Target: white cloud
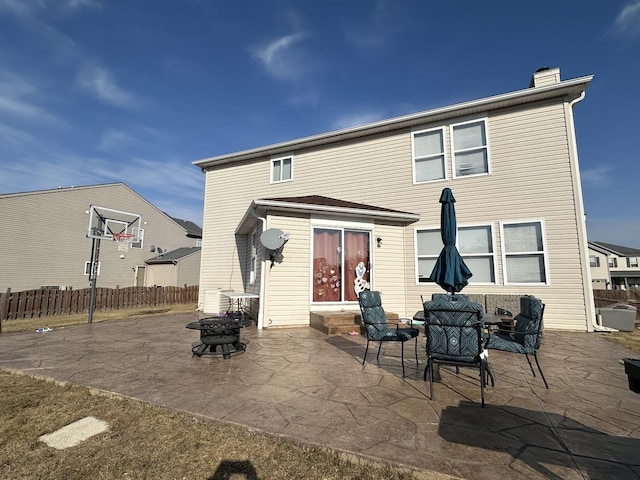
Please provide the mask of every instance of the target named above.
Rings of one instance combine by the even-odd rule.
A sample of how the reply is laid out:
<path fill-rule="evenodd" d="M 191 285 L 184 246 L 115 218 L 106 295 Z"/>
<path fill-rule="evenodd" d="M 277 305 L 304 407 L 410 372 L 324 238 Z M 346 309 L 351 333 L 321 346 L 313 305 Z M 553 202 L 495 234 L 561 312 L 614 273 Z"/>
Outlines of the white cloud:
<path fill-rule="evenodd" d="M 76 84 L 83 89 L 95 95 L 101 100 L 107 103 L 120 107 L 132 108 L 140 106 L 140 99 L 131 93 L 125 90 L 118 85 L 110 72 L 101 66 L 86 66 L 80 70 L 76 80 Z"/>
<path fill-rule="evenodd" d="M 65 123 L 61 119 L 38 104 L 38 97 L 42 96 L 40 87 L 23 76 L 12 73 L 0 73 L 0 114 L 5 114 L 2 116 L 14 119 L 18 118 L 34 120 L 40 122 L 55 123 L 59 125 Z"/>
<path fill-rule="evenodd" d="M 101 9 L 101 3 L 97 0 L 0 0 L 0 12 L 5 11 L 26 19 L 36 17 L 44 13 L 52 13 L 56 15 L 70 15 L 83 8 Z"/>
<path fill-rule="evenodd" d="M 269 74 L 277 78 L 284 79 L 295 79 L 306 73 L 308 66 L 304 59 L 303 53 L 295 48 L 305 37 L 305 33 L 296 33 L 284 36 L 271 42 L 266 45 L 255 47 L 252 54 L 263 64 Z"/>
<path fill-rule="evenodd" d="M 614 27 L 615 31 L 621 34 L 626 34 L 633 35 L 640 34 L 640 1 L 637 0 L 630 3 L 624 7 L 616 18 Z"/>
<path fill-rule="evenodd" d="M 334 120 L 332 124 L 332 129 L 343 129 L 368 124 L 382 119 L 386 117 L 381 112 L 375 111 L 368 112 L 352 113 L 344 115 Z"/>
<path fill-rule="evenodd" d="M 611 185 L 613 180 L 611 176 L 612 168 L 609 166 L 598 166 L 598 167 L 582 170 L 581 175 L 582 183 L 584 187 L 603 188 Z"/>

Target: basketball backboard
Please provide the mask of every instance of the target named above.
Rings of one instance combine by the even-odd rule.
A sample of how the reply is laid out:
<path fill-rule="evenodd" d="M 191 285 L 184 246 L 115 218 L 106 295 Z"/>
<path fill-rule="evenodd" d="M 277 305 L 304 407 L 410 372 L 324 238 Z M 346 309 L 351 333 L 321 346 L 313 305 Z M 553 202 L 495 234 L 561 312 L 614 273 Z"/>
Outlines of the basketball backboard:
<path fill-rule="evenodd" d="M 91 205 L 89 211 L 88 229 L 86 236 L 90 238 L 106 240 L 113 240 L 115 235 L 125 234 L 134 236 L 129 241 L 136 242 L 140 241 L 141 219 L 141 215 L 113 209 Z"/>

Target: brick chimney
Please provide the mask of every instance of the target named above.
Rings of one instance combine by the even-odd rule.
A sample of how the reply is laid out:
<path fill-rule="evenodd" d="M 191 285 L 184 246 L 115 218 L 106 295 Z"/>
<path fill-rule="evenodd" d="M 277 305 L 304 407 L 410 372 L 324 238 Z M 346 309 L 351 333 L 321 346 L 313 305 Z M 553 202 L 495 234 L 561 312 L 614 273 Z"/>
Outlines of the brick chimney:
<path fill-rule="evenodd" d="M 550 68 L 545 66 L 538 69 L 536 71 L 532 76 L 529 86 L 529 88 L 538 87 L 542 87 L 560 83 L 560 69 L 556 67 L 557 68 Z"/>

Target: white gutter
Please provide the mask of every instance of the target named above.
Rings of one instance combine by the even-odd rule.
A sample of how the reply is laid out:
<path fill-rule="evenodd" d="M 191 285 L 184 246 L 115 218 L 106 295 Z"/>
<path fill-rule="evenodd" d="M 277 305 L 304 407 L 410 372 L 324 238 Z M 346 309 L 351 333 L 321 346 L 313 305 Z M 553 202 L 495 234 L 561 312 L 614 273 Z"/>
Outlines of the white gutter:
<path fill-rule="evenodd" d="M 259 293 L 259 307 L 257 321 L 257 326 L 258 330 L 263 329 L 264 327 L 264 305 L 266 300 L 265 295 L 266 287 L 265 289 L 266 273 L 266 263 L 261 254 L 261 273 Z M 257 219 L 261 222 L 262 226 L 262 232 L 266 231 L 266 219 L 257 215 L 252 207 L 250 213 Z"/>
<path fill-rule="evenodd" d="M 581 255 L 582 259 L 581 264 L 583 272 L 583 276 L 586 280 L 583 286 L 584 294 L 586 302 L 587 326 L 589 332 L 599 329 L 596 322 L 595 305 L 591 272 L 590 266 L 587 264 L 589 258 L 588 247 L 588 238 L 586 224 L 586 215 L 584 208 L 580 171 L 573 113 L 573 107 L 585 98 L 587 92 L 583 90 L 579 97 L 569 103 L 569 124 L 571 139 L 571 145 L 575 162 L 576 193 L 577 199 L 577 218 L 579 238 L 579 242 L 582 250 Z"/>

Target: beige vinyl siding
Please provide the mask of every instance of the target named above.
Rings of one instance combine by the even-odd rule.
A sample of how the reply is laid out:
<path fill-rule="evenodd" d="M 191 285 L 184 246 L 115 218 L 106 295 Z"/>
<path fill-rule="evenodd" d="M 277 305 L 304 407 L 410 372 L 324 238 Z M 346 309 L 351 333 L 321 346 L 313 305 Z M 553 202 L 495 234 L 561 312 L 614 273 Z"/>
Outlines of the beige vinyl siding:
<path fill-rule="evenodd" d="M 268 217 L 267 224 L 268 228 L 277 228 L 289 234 L 289 239 L 283 249 L 283 261 L 270 268 L 270 260 L 266 259 L 266 283 L 268 287 L 268 295 L 265 300 L 264 323 L 266 327 L 305 326 L 309 325 L 310 297 L 310 262 L 309 258 L 310 244 L 310 222 L 308 217 L 284 217 L 275 215 Z"/>
<path fill-rule="evenodd" d="M 147 268 L 147 276 L 148 286 L 176 286 L 177 269 L 175 265 L 171 263 L 169 264 L 156 264 L 152 265 Z"/>
<path fill-rule="evenodd" d="M 0 265 L 0 291 L 10 288 L 14 291 L 38 288 L 45 285 L 66 286 L 76 289 L 89 287 L 89 277 L 84 274 L 85 262 L 90 261 L 92 241 L 86 237 L 88 222 L 88 212 L 90 204 L 140 214 L 143 222 L 144 240 L 142 249 L 130 248 L 128 252 L 119 252 L 115 242 L 102 240 L 100 244 L 100 275 L 97 281 L 97 287 L 134 286 L 136 267 L 154 255 L 149 252 L 149 246 L 154 244 L 168 251 L 190 245 L 192 240 L 186 237 L 186 231 L 165 214 L 125 185 L 113 184 L 66 188 L 4 195 L 0 195 L 0 211 L 2 227 L 0 231 Z"/>
<path fill-rule="evenodd" d="M 413 229 L 438 227 L 440 220 L 440 193 L 444 187 L 450 187 L 454 193 L 459 226 L 485 224 L 493 225 L 496 256 L 496 286 L 470 285 L 464 290 L 470 293 L 536 294 L 547 304 L 545 323 L 547 327 L 582 330 L 586 328 L 584 281 L 578 237 L 577 208 L 564 105 L 558 101 L 534 104 L 472 116 L 456 118 L 446 123 L 428 123 L 413 130 L 444 126 L 448 180 L 413 185 L 411 130 L 407 129 L 314 149 L 294 151 L 294 181 L 269 185 L 270 159 L 266 157 L 253 161 L 214 167 L 207 172 L 201 286 L 245 289 L 238 265 L 241 261 L 233 232 L 254 199 L 306 195 L 319 195 L 420 214 L 419 222 L 401 228 L 376 225 L 373 236 L 375 287 L 385 292 L 385 306 L 407 316 L 421 308 L 420 295 L 427 297 L 442 290 L 434 284 L 416 284 Z M 500 222 L 543 222 L 546 245 L 548 285 L 504 285 L 501 251 Z M 309 301 L 308 278 L 310 243 L 302 244 L 292 238 L 285 248 L 285 262 L 268 272 L 266 310 L 274 322 L 293 325 L 302 321 L 302 310 Z M 491 174 L 453 179 L 448 125 L 486 117 Z M 296 263 L 284 268 L 293 245 L 302 249 L 293 256 Z M 377 248 L 374 241 L 379 231 L 384 232 L 383 247 Z M 274 228 L 295 227 L 286 223 L 277 224 L 270 218 L 269 226 Z M 294 268 L 291 277 L 281 272 Z"/>
<path fill-rule="evenodd" d="M 199 274 L 201 259 L 201 255 L 199 251 L 179 260 L 176 266 L 177 270 L 177 282 L 175 286 L 181 287 L 185 286 L 198 285 L 199 279 Z"/>

